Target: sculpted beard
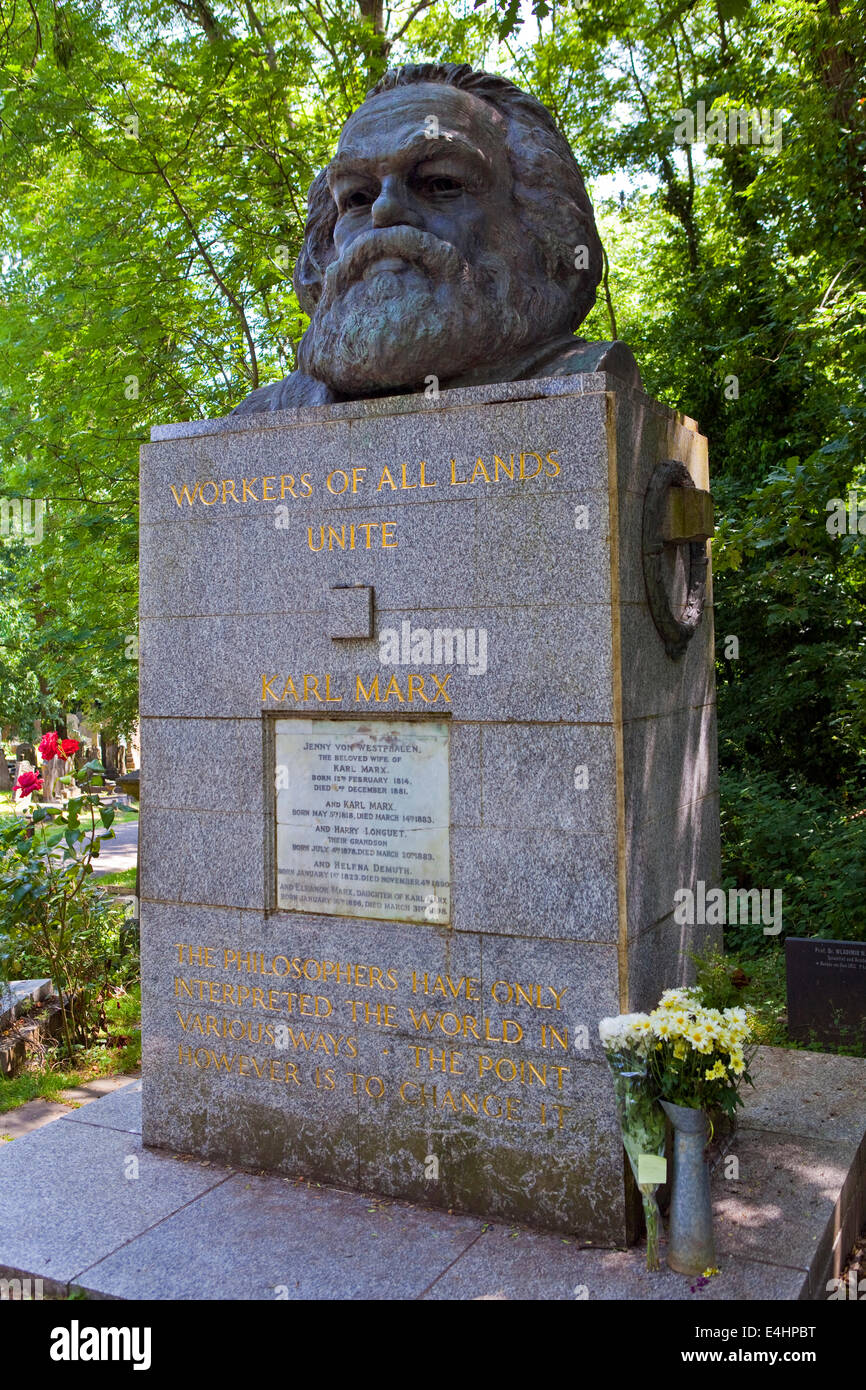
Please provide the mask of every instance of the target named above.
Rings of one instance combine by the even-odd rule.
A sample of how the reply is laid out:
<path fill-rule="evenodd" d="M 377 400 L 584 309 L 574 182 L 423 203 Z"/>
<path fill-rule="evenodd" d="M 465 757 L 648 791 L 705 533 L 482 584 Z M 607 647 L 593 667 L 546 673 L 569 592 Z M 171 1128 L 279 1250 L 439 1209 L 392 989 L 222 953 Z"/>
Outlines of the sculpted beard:
<path fill-rule="evenodd" d="M 446 382 L 481 361 L 493 363 L 537 339 L 540 323 L 556 332 L 564 306 L 561 289 L 541 279 L 534 267 L 517 265 L 515 253 L 497 249 L 478 256 L 473 264 L 465 261 L 453 245 L 407 225 L 372 231 L 354 241 L 326 270 L 321 298 L 299 349 L 300 369 L 340 392 L 351 393 L 398 387 L 420 387 L 431 374 Z M 408 263 L 408 268 L 396 273 L 368 271 L 378 259 L 393 257 Z"/>

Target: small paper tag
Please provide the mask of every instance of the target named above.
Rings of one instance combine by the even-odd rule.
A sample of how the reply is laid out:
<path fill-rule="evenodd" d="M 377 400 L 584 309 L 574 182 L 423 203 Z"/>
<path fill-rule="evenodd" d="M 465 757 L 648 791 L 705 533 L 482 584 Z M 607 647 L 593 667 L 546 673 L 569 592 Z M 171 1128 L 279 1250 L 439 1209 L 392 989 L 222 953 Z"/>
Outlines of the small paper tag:
<path fill-rule="evenodd" d="M 665 1157 L 651 1154 L 639 1154 L 638 1159 L 638 1184 L 661 1184 L 666 1181 L 667 1173 L 667 1161 Z"/>

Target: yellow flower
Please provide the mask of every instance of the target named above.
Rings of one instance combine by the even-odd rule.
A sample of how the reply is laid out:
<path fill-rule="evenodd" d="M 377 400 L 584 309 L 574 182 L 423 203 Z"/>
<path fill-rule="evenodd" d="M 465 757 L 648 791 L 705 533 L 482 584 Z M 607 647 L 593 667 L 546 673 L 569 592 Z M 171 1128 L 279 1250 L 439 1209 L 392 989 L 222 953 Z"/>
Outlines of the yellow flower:
<path fill-rule="evenodd" d="M 705 1027 L 700 1023 L 696 1023 L 687 1030 L 687 1037 L 697 1052 L 706 1053 L 712 1051 L 713 1045 L 712 1039 L 709 1035 Z"/>
<path fill-rule="evenodd" d="M 680 1060 L 685 1058 L 687 1050 L 685 1043 L 682 1039 L 677 1039 L 674 1045 L 673 1054 L 675 1058 Z"/>
<path fill-rule="evenodd" d="M 721 1060 L 717 1060 L 711 1069 L 705 1069 L 705 1078 L 710 1081 L 716 1079 L 725 1079 L 727 1074 L 725 1067 Z"/>
<path fill-rule="evenodd" d="M 719 1274 L 720 1270 L 716 1267 L 708 1267 L 703 1272 L 701 1277 L 708 1279 Z"/>
<path fill-rule="evenodd" d="M 730 1066 L 733 1073 L 738 1076 L 742 1075 L 745 1069 L 745 1061 L 743 1053 L 740 1049 L 736 1048 L 730 1052 L 729 1056 Z"/>

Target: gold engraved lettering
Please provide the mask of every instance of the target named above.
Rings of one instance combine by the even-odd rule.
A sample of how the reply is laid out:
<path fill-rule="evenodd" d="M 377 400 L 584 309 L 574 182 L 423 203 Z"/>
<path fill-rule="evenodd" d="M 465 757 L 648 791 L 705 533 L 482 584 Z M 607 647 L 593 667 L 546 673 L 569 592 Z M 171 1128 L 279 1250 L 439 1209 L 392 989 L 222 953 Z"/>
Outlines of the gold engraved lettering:
<path fill-rule="evenodd" d="M 469 482 L 474 483 L 480 470 L 480 472 L 487 483 L 490 483 L 491 479 L 485 467 L 483 459 L 479 457 L 477 460 L 475 468 Z"/>
<path fill-rule="evenodd" d="M 380 491 L 387 481 L 388 484 L 392 490 L 398 490 L 389 469 L 386 466 L 383 470 L 379 483 L 376 490 Z"/>
<path fill-rule="evenodd" d="M 530 451 L 520 453 L 519 478 L 522 480 L 530 480 L 538 475 L 543 465 L 544 461 L 539 454 Z M 538 461 L 538 466 L 533 473 L 526 473 L 524 460 L 531 457 Z"/>
<path fill-rule="evenodd" d="M 365 688 L 362 682 L 360 675 L 356 676 L 356 702 L 362 698 L 368 702 L 373 698 L 378 703 L 380 700 L 378 680 L 379 681 L 378 675 L 374 677 L 369 692 Z"/>
<path fill-rule="evenodd" d="M 200 492 L 200 484 L 196 482 L 191 496 L 187 486 L 182 484 L 180 497 L 174 485 L 170 485 L 171 490 L 175 498 L 178 507 L 182 507 L 182 498 L 191 506 Z"/>
<path fill-rule="evenodd" d="M 423 694 L 424 681 L 424 677 L 418 674 L 412 673 L 408 675 L 408 701 L 412 704 L 415 694 L 415 686 L 417 682 L 420 687 L 417 693 L 419 699 L 427 703 L 427 697 Z"/>
<path fill-rule="evenodd" d="M 445 689 L 445 686 L 452 677 L 453 672 L 446 675 L 441 682 L 435 674 L 430 673 L 430 678 L 437 688 L 437 692 L 432 699 L 427 700 L 430 704 L 437 702 L 440 693 L 444 698 L 445 702 L 450 703 L 450 698 Z"/>

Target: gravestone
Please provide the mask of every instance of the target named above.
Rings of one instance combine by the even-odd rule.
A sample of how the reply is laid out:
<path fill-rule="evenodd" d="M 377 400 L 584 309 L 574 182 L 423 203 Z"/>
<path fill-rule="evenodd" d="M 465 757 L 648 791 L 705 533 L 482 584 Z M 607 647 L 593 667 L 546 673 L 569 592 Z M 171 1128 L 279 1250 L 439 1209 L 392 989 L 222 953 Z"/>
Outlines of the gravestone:
<path fill-rule="evenodd" d="M 686 978 L 688 951 L 707 947 L 715 929 L 677 926 L 672 915 L 676 889 L 719 880 L 719 856 L 706 444 L 694 423 L 647 398 L 628 348 L 573 338 L 601 272 L 601 253 L 578 168 L 545 108 L 501 78 L 431 65 L 389 73 L 342 133 L 333 187 L 317 178 L 295 287 L 312 318 L 299 372 L 254 394 L 230 418 L 155 427 L 141 462 L 141 905 L 145 1142 L 255 1169 L 313 1178 L 619 1242 L 627 1236 L 626 1177 L 611 1080 L 597 1034 L 601 1016 L 654 1005 L 661 990 Z M 436 112 L 436 138 L 428 143 L 424 111 Z M 591 268 L 575 271 L 578 236 Z"/>
<path fill-rule="evenodd" d="M 789 938 L 785 940 L 788 1032 L 791 1038 L 808 1043 L 817 1042 L 830 1045 L 863 1043 L 866 1039 L 866 942 Z"/>
<path fill-rule="evenodd" d="M 705 443 L 691 424 L 607 376 L 444 391 L 436 402 L 403 397 L 160 428 L 143 451 L 141 500 L 142 920 L 145 1063 L 144 1140 L 246 1166 L 311 1176 L 620 1240 L 624 1231 L 623 1168 L 612 1094 L 596 1031 L 600 1016 L 654 1004 L 661 989 L 683 978 L 686 950 L 706 945 L 672 922 L 675 889 L 719 878 L 711 622 L 708 612 L 679 662 L 669 657 L 651 614 L 641 561 L 644 496 L 657 462 L 674 456 L 706 487 Z M 372 612 L 346 616 L 358 634 L 333 635 L 335 596 L 372 591 Z M 293 502 L 286 528 L 272 498 L 302 475 L 311 491 Z M 246 501 L 212 503 L 225 481 Z"/>

